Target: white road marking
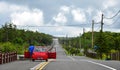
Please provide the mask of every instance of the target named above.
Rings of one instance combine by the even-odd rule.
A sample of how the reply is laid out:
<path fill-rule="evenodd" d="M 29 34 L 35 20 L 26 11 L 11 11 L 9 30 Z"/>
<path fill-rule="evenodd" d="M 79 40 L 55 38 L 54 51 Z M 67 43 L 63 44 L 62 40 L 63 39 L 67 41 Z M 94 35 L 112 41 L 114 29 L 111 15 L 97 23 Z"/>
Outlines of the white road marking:
<path fill-rule="evenodd" d="M 111 67 L 103 64 L 91 61 L 87 60 L 82 60 L 85 61 L 98 65 L 99 65 L 112 70 L 118 70 L 116 69 Z"/>
<path fill-rule="evenodd" d="M 76 60 L 72 57 L 70 56 L 69 56 L 68 57 L 74 61 Z"/>

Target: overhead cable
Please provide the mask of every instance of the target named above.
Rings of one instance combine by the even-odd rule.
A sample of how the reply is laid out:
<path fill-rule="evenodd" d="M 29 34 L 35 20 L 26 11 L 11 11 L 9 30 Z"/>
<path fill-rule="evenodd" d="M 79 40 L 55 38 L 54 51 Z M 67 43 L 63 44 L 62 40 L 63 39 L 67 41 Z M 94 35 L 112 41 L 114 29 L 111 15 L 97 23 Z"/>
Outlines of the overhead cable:
<path fill-rule="evenodd" d="M 120 9 L 115 15 L 109 18 L 108 18 L 104 16 L 105 19 L 112 19 L 117 16 L 120 12 Z"/>

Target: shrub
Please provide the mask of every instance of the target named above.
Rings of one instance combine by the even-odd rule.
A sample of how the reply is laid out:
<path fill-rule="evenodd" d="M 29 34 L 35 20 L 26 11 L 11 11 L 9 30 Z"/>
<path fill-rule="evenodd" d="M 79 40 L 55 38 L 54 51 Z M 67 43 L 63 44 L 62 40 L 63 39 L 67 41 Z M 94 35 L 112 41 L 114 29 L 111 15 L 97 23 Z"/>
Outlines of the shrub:
<path fill-rule="evenodd" d="M 0 50 L 3 52 L 9 52 L 16 51 L 16 50 L 15 46 L 11 43 L 9 42 L 4 43 L 0 44 L 1 46 L 0 45 Z"/>

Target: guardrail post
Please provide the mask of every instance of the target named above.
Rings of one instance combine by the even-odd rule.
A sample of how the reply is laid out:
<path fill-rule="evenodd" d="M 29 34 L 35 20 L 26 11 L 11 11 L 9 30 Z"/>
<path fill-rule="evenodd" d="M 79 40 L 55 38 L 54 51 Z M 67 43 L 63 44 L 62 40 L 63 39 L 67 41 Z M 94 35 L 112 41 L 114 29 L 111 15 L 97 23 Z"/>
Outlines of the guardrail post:
<path fill-rule="evenodd" d="M 6 53 L 4 53 L 5 57 L 5 63 L 7 63 L 7 60 Z"/>
<path fill-rule="evenodd" d="M 0 53 L 0 64 L 2 64 L 2 53 Z"/>
<path fill-rule="evenodd" d="M 8 51 L 8 62 L 10 62 L 10 53 Z"/>
<path fill-rule="evenodd" d="M 11 52 L 11 61 L 13 61 L 13 52 Z"/>
<path fill-rule="evenodd" d="M 5 54 L 2 55 L 3 59 L 3 63 L 5 63 Z"/>
<path fill-rule="evenodd" d="M 7 51 L 6 56 L 7 64 L 9 62 L 9 58 L 8 53 Z"/>
<path fill-rule="evenodd" d="M 11 62 L 11 58 L 10 53 L 9 51 L 9 62 Z"/>
<path fill-rule="evenodd" d="M 15 52 L 15 60 L 17 60 L 17 52 Z"/>
<path fill-rule="evenodd" d="M 14 51 L 13 53 L 13 61 L 15 61 L 15 55 L 16 55 Z"/>
<path fill-rule="evenodd" d="M 10 63 L 12 60 L 11 51 L 10 54 Z"/>

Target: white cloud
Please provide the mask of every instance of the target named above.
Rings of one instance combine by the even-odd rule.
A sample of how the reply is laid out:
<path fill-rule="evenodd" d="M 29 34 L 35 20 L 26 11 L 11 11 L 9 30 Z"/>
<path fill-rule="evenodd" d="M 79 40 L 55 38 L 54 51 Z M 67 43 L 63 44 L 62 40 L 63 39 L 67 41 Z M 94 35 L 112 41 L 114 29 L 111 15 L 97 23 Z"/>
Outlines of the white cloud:
<path fill-rule="evenodd" d="M 10 13 L 20 11 L 18 12 L 22 11 L 29 10 L 28 7 L 24 6 L 19 6 L 14 4 L 10 4 L 5 2 L 0 2 L 0 13 Z"/>
<path fill-rule="evenodd" d="M 113 22 L 112 18 L 111 20 L 107 19 L 104 19 L 104 24 L 105 24 L 109 25 L 113 23 Z"/>
<path fill-rule="evenodd" d="M 105 0 L 103 3 L 104 10 L 105 9 L 107 9 L 116 5 L 117 5 L 118 1 L 117 3 L 117 0 Z"/>
<path fill-rule="evenodd" d="M 8 8 L 9 10 L 8 6 L 9 7 L 5 2 L 0 2 L 0 13 L 3 13 L 7 11 Z M 7 8 L 7 9 L 6 9 L 6 8 Z"/>
<path fill-rule="evenodd" d="M 69 36 L 67 37 L 75 37 L 81 35 L 79 34 L 84 32 L 82 30 L 83 28 L 70 27 L 65 27 L 67 28 L 64 28 L 62 32 L 63 32 L 67 33 L 65 34 Z"/>
<path fill-rule="evenodd" d="M 93 18 L 94 21 L 95 19 L 95 22 L 98 22 L 96 23 L 101 22 L 101 17 L 103 13 L 102 12 L 102 11 L 97 10 L 95 14 L 96 14 Z"/>
<path fill-rule="evenodd" d="M 82 29 L 84 28 L 69 27 L 61 26 L 57 26 L 55 27 L 49 27 L 45 28 L 43 27 L 39 28 L 38 27 L 39 31 L 44 32 L 48 34 L 52 34 L 51 35 L 59 37 L 60 36 L 61 37 L 62 36 L 66 37 L 66 35 L 69 37 L 74 37 L 79 36 L 80 33 L 83 33 Z"/>
<path fill-rule="evenodd" d="M 90 7 L 85 11 L 91 16 L 94 9 Z"/>
<path fill-rule="evenodd" d="M 56 30 L 57 31 L 61 31 L 64 30 L 60 27 L 57 27 Z"/>
<path fill-rule="evenodd" d="M 82 25 L 82 26 L 78 28 L 79 27 L 62 27 L 58 25 L 62 25 L 74 23 L 78 22 L 83 23 L 87 23 L 93 19 L 96 21 L 94 22 L 100 22 L 101 20 L 102 11 L 100 11 L 101 9 L 103 10 L 103 14 L 107 17 L 110 17 L 114 15 L 119 8 L 118 3 L 119 5 L 120 1 L 116 0 L 98 0 L 100 1 L 89 2 L 88 5 L 84 4 L 85 3 L 81 1 L 82 4 L 75 3 L 79 1 L 73 1 L 74 3 L 63 4 L 59 3 L 54 4 L 51 2 L 52 5 L 47 5 L 47 3 L 45 2 L 39 2 L 42 3 L 46 3 L 46 5 L 42 6 L 42 7 L 35 4 L 32 4 L 28 2 L 28 5 L 22 4 L 17 5 L 16 2 L 14 2 L 0 1 L 0 14 L 1 18 L 5 17 L 3 20 L 7 22 L 6 17 L 9 17 L 14 24 L 19 25 L 39 26 L 43 25 L 44 26 L 57 26 L 55 27 L 29 27 L 31 28 L 24 27 L 24 29 L 31 29 L 33 31 L 37 31 L 35 30 L 46 33 L 53 35 L 60 36 L 67 36 L 65 35 L 72 36 L 77 36 L 80 34 L 78 33 L 83 33 L 82 28 L 84 27 L 86 30 L 86 32 L 90 30 L 91 29 L 91 25 L 90 27 Z M 110 20 L 103 19 L 105 24 L 110 24 L 114 22 L 115 20 L 116 19 Z M 45 21 L 48 22 L 50 19 L 52 20 L 47 24 L 44 24 L 44 17 L 44 12 L 47 13 L 47 18 L 45 15 Z M 118 30 L 110 29 L 108 30 L 111 31 L 116 31 Z M 58 11 L 57 14 L 54 14 L 57 10 Z M 48 10 L 49 7 L 51 7 L 53 8 Z M 106 30 L 106 27 L 104 27 L 104 30 Z M 43 12 L 43 11 L 40 9 L 42 9 L 45 11 Z M 33 7 L 37 7 L 37 8 L 33 8 Z M 51 19 L 51 15 L 53 17 Z M 98 27 L 100 27 L 99 24 Z M 111 27 L 113 26 L 112 24 Z M 53 15 L 55 15 L 54 17 Z M 100 4 L 101 3 L 103 4 Z M 31 8 L 33 9 L 30 9 Z M 52 11 L 52 14 L 51 13 Z M 92 17 L 94 18 L 91 18 Z M 95 28 L 96 30 L 96 27 Z"/>
<path fill-rule="evenodd" d="M 52 18 L 54 22 L 55 20 L 56 23 L 53 25 L 65 25 L 65 22 L 66 24 L 68 20 L 66 16 L 68 13 L 69 15 L 70 9 L 70 7 L 63 5 L 65 6 L 61 6 L 60 9 L 59 13 Z M 50 23 L 51 23 L 51 22 L 50 21 Z"/>
<path fill-rule="evenodd" d="M 32 10 L 30 9 L 26 6 L 24 6 L 13 4 L 8 3 L 4 2 L 0 2 L 0 12 L 1 14 L 5 14 L 6 17 L 6 13 L 8 18 L 9 16 L 9 20 L 10 18 L 12 22 L 17 25 L 34 25 L 32 26 L 37 25 L 43 25 L 44 21 L 43 13 L 40 9 L 34 8 Z"/>
<path fill-rule="evenodd" d="M 56 15 L 58 16 L 54 16 L 53 19 L 55 21 L 59 23 L 63 24 L 67 22 L 67 19 L 64 13 L 61 12 Z"/>
<path fill-rule="evenodd" d="M 74 21 L 79 22 L 86 22 L 86 16 L 84 12 L 85 11 L 83 11 L 80 9 L 73 9 L 71 12 L 71 13 L 73 16 Z"/>
<path fill-rule="evenodd" d="M 32 26 L 37 25 L 43 25 L 44 21 L 43 20 L 43 12 L 41 10 L 37 9 L 34 9 L 30 11 L 16 12 L 12 13 L 11 16 L 12 22 L 17 25 L 34 25 Z"/>
<path fill-rule="evenodd" d="M 105 18 L 110 18 L 114 16 L 116 14 L 113 12 L 108 10 L 107 12 L 106 10 L 106 13 L 104 15 Z M 113 23 L 113 19 L 104 19 L 104 23 L 107 24 L 112 24 Z"/>
<path fill-rule="evenodd" d="M 62 6 L 61 8 L 60 6 L 60 10 L 64 12 L 65 13 L 69 13 L 70 11 L 70 7 L 66 6 Z"/>
<path fill-rule="evenodd" d="M 55 36 L 62 36 L 66 37 L 66 35 L 69 37 L 75 37 L 80 35 L 80 33 L 83 33 L 82 28 L 70 27 L 61 27 L 59 28 L 57 27 L 55 32 L 58 34 Z"/>

